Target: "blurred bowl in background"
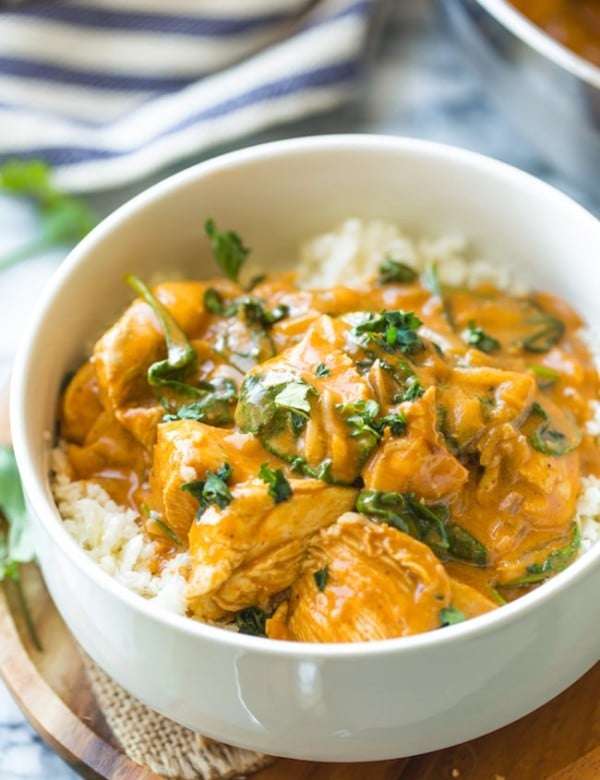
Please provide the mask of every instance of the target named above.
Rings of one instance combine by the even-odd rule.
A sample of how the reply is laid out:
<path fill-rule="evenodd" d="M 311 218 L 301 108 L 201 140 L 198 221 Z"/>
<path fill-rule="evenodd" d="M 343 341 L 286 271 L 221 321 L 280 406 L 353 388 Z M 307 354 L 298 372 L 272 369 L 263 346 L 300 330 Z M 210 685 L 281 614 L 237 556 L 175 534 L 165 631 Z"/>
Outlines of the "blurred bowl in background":
<path fill-rule="evenodd" d="M 543 154 L 559 169 L 594 194 L 600 194 L 600 68 L 566 48 L 528 20 L 505 0 L 442 0 L 441 7 L 464 48 L 476 64 L 492 98 L 500 108 L 536 145 Z"/>

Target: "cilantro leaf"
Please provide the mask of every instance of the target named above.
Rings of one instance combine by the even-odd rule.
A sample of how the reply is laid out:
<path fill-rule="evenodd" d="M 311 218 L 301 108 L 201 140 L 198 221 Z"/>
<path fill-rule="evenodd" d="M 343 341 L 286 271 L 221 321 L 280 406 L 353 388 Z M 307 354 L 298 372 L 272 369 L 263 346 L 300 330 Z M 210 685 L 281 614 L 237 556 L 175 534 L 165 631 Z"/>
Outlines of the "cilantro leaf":
<path fill-rule="evenodd" d="M 16 249 L 0 257 L 0 269 L 43 252 L 58 245 L 77 242 L 93 228 L 97 221 L 97 217 L 84 201 L 61 192 L 52 185 L 49 166 L 42 160 L 25 161 L 14 159 L 6 162 L 0 170 L 0 189 L 9 194 L 28 199 L 38 209 L 40 218 L 40 234 L 35 240 Z"/>
<path fill-rule="evenodd" d="M 451 605 L 440 611 L 440 622 L 442 627 L 457 624 L 466 620 L 465 614 L 461 610 Z"/>
<path fill-rule="evenodd" d="M 404 312 L 400 310 L 388 311 L 384 310 L 377 315 L 369 314 L 367 319 L 353 328 L 352 335 L 363 348 L 368 347 L 372 341 L 389 353 L 400 351 L 406 354 L 414 354 L 424 349 L 424 344 L 416 332 L 422 323 L 420 319 L 412 312 Z"/>
<path fill-rule="evenodd" d="M 281 468 L 273 470 L 269 467 L 267 463 L 263 463 L 260 468 L 258 475 L 269 487 L 268 492 L 273 499 L 275 504 L 281 503 L 289 499 L 292 495 L 292 489 Z"/>
<path fill-rule="evenodd" d="M 379 267 L 379 280 L 380 284 L 397 283 L 413 283 L 418 277 L 418 273 L 413 268 L 406 264 L 395 260 L 388 256 Z"/>
<path fill-rule="evenodd" d="M 215 505 L 220 509 L 226 508 L 233 499 L 233 497 L 228 487 L 227 483 L 232 473 L 232 469 L 229 464 L 223 463 L 221 467 L 215 472 L 207 471 L 205 480 L 197 480 L 181 484 L 180 489 L 188 492 L 199 502 L 199 506 L 196 516 L 196 520 L 200 519 L 204 513 L 211 505 Z"/>
<path fill-rule="evenodd" d="M 498 350 L 501 346 L 500 342 L 492 336 L 486 333 L 480 326 L 476 326 L 475 322 L 472 320 L 467 323 L 466 343 L 485 353 L 489 354 Z"/>
<path fill-rule="evenodd" d="M 237 614 L 235 618 L 235 622 L 240 633 L 257 636 L 266 636 L 266 621 L 268 617 L 267 613 L 262 609 L 256 606 L 252 606 L 241 610 Z"/>
<path fill-rule="evenodd" d="M 210 240 L 215 260 L 225 275 L 234 282 L 238 281 L 240 272 L 243 265 L 250 250 L 245 247 L 240 237 L 235 232 L 227 231 L 222 232 L 218 230 L 213 219 L 207 219 L 204 226 L 206 235 Z"/>
<path fill-rule="evenodd" d="M 325 377 L 330 375 L 330 370 L 324 363 L 320 363 L 316 368 L 315 372 L 315 376 L 321 378 Z"/>
<path fill-rule="evenodd" d="M 305 417 L 309 415 L 311 408 L 308 396 L 317 394 L 315 388 L 305 381 L 301 379 L 299 380 L 290 382 L 275 396 L 274 401 L 275 405 L 279 408 L 293 412 Z"/>
<path fill-rule="evenodd" d="M 328 577 L 328 565 L 325 565 L 323 568 L 313 573 L 314 580 L 319 591 L 323 592 L 327 583 Z"/>

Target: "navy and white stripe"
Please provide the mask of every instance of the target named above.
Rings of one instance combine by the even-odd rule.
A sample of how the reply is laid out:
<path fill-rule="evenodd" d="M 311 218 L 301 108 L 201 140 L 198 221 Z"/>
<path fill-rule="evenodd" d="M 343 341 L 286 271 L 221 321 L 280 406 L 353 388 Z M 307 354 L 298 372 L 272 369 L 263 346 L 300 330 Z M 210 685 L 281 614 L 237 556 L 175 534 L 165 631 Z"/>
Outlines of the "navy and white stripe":
<path fill-rule="evenodd" d="M 54 166 L 57 184 L 74 192 L 121 186 L 210 147 L 275 124 L 329 108 L 348 97 L 357 81 L 370 25 L 378 0 L 171 0 L 46 0 L 20 3 L 0 12 L 0 162 L 13 156 L 45 158 Z"/>

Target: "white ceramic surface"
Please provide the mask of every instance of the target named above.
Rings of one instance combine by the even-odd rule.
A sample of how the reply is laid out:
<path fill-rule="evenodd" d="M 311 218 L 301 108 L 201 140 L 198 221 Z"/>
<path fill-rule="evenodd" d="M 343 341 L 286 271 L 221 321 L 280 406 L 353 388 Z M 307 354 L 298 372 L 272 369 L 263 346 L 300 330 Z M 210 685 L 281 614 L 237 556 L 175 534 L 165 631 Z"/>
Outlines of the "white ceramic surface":
<path fill-rule="evenodd" d="M 13 377 L 11 422 L 15 449 L 37 535 L 39 559 L 52 597 L 79 642 L 106 671 L 140 699 L 166 715 L 209 736 L 257 750 L 305 759 L 353 761 L 397 757 L 436 749 L 487 733 L 538 707 L 577 679 L 600 658 L 600 545 L 544 586 L 494 613 L 432 633 L 401 639 L 349 645 L 320 645 L 279 642 L 227 632 L 162 612 L 111 580 L 88 559 L 63 528 L 51 497 L 47 479 L 49 442 L 61 379 L 84 355 L 84 347 L 112 321 L 131 295 L 121 280 L 127 270 L 147 278 L 155 271 L 211 276 L 213 268 L 201 226 L 207 215 L 240 233 L 257 256 L 274 265 L 292 261 L 298 241 L 351 215 L 391 219 L 415 232 L 431 235 L 449 231 L 468 235 L 490 260 L 510 264 L 525 278 L 570 300 L 595 327 L 600 328 L 598 297 L 600 222 L 554 189 L 514 169 L 468 152 L 418 141 L 374 136 L 334 136 L 287 141 L 237 152 L 187 170 L 143 193 L 106 220 L 73 251 L 54 279 L 21 345 Z"/>

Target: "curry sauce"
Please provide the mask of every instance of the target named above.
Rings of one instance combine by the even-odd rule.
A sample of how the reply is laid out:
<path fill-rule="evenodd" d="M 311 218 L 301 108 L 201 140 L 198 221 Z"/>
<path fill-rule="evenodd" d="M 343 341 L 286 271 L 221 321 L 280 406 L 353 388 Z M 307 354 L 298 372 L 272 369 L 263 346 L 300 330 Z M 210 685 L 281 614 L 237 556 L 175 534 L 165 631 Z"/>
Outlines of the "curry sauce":
<path fill-rule="evenodd" d="M 600 67 L 600 2 L 596 0 L 511 0 L 511 4 L 554 39 L 580 56 Z"/>
<path fill-rule="evenodd" d="M 293 274 L 271 275 L 244 289 L 235 279 L 165 282 L 150 290 L 135 276 L 128 281 L 139 296 L 97 343 L 92 355 L 71 380 L 62 397 L 60 423 L 73 478 L 97 481 L 119 504 L 136 508 L 146 533 L 157 542 L 157 568 L 162 558 L 189 549 L 187 600 L 189 615 L 205 621 L 237 622 L 241 630 L 301 641 L 350 641 L 400 636 L 426 631 L 486 612 L 534 587 L 569 564 L 578 554 L 579 532 L 573 518 L 583 475 L 600 475 L 600 448 L 585 428 L 600 386 L 591 356 L 578 334 L 583 322 L 562 300 L 544 294 L 512 295 L 488 284 L 469 289 L 443 287 L 433 267 L 422 278 L 404 264 L 388 259 L 376 277 L 326 290 L 300 288 Z"/>

